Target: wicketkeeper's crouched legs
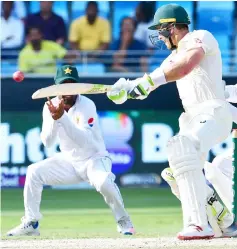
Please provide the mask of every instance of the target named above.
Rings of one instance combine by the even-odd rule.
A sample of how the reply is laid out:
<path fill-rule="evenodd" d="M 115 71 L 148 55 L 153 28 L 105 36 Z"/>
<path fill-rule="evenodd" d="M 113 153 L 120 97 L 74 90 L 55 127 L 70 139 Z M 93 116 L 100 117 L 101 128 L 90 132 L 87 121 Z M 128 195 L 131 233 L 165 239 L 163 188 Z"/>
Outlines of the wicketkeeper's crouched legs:
<path fill-rule="evenodd" d="M 215 218 L 220 228 L 224 230 L 224 229 L 229 227 L 233 222 L 233 215 L 227 211 L 227 210 L 220 202 L 217 198 L 217 197 L 213 189 L 206 185 L 207 191 L 207 200 L 206 198 L 207 205 L 211 206 L 212 213 L 210 218 L 208 213 L 207 215 L 209 221 L 211 217 Z M 168 183 L 171 188 L 172 193 L 179 199 L 180 199 L 179 189 L 173 174 L 173 172 L 170 168 L 166 168 L 162 171 L 161 175 L 164 180 Z M 205 169 L 207 164 L 211 167 L 215 167 L 217 166 L 211 164 L 211 163 L 206 162 L 205 165 Z M 187 217 L 190 214 L 186 214 Z M 222 172 L 218 172 L 219 174 Z"/>
<path fill-rule="evenodd" d="M 205 169 L 206 177 L 209 181 L 214 187 L 216 191 L 230 212 L 232 212 L 233 191 L 232 186 L 232 180 L 233 170 L 231 157 L 227 158 L 221 155 L 219 155 L 213 160 L 212 164 L 208 163 L 205 164 Z"/>
<path fill-rule="evenodd" d="M 44 185 L 71 184 L 77 184 L 82 181 L 77 175 L 71 163 L 69 162 L 59 155 L 56 156 L 39 162 L 38 162 L 29 166 L 27 170 L 26 180 L 24 188 L 24 195 L 25 217 L 26 221 L 37 221 L 42 218 L 40 211 L 40 206 L 42 190 Z"/>
<path fill-rule="evenodd" d="M 112 211 L 116 221 L 120 220 L 123 217 L 128 217 L 128 214 L 125 209 L 124 206 L 123 200 L 119 190 L 115 182 L 114 183 L 115 178 L 114 174 L 111 171 L 112 163 L 110 159 L 106 157 L 105 158 L 101 158 L 96 160 L 91 161 L 87 168 L 87 174 L 90 184 L 95 187 L 96 190 L 100 193 L 101 193 L 104 198 L 105 202 L 108 204 Z"/>

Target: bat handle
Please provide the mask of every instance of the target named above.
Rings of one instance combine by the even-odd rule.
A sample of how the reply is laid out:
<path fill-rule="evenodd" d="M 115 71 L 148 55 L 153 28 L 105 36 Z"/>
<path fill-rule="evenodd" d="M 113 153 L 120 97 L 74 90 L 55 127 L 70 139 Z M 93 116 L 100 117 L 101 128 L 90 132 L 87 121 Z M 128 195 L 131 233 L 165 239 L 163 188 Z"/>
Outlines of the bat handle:
<path fill-rule="evenodd" d="M 129 91 L 128 97 L 129 95 L 129 99 L 135 99 L 141 95 L 139 95 L 137 94 L 134 89 L 130 92 Z"/>
<path fill-rule="evenodd" d="M 112 86 L 106 86 L 105 91 L 105 93 L 111 91 L 112 90 Z"/>

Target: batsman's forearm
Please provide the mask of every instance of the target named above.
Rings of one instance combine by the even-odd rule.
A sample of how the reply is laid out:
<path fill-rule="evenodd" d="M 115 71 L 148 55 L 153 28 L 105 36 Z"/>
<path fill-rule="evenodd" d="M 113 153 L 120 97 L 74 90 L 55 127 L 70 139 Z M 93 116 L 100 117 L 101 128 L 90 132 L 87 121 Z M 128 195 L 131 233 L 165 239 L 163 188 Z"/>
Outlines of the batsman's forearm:
<path fill-rule="evenodd" d="M 169 82 L 173 82 L 182 78 L 189 74 L 193 69 L 199 65 L 205 54 L 202 48 L 199 48 L 195 49 L 191 49 L 189 50 L 178 59 L 175 60 L 175 62 L 166 64 L 162 68 L 167 84 Z"/>
<path fill-rule="evenodd" d="M 168 67 L 162 68 L 158 68 L 148 75 L 148 80 L 152 86 L 151 89 L 151 91 L 155 90 L 158 87 L 162 85 L 166 84 L 170 82 L 174 82 L 184 77 L 190 71 L 186 70 L 187 66 L 188 65 L 180 64 L 176 64 L 176 65 Z"/>
<path fill-rule="evenodd" d="M 162 85 L 166 84 L 170 82 L 174 82 L 184 77 L 188 72 L 188 70 L 186 70 L 187 67 L 188 66 L 183 63 L 175 63 L 177 64 L 168 67 L 168 66 L 162 68 L 158 68 L 153 71 L 153 72 L 149 74 L 150 79 L 153 85 L 152 90 L 154 90 L 161 85 Z"/>
<path fill-rule="evenodd" d="M 154 85 L 152 88 L 152 90 L 154 90 L 161 85 L 163 85 L 167 83 L 174 82 L 184 77 L 189 73 L 191 72 L 193 68 L 189 65 L 185 63 L 176 63 L 175 65 L 163 68 L 158 68 L 151 73 L 149 75 Z"/>
<path fill-rule="evenodd" d="M 182 60 L 170 66 L 171 67 L 166 67 L 163 69 L 167 82 L 173 82 L 180 79 L 184 77 L 188 74 L 194 69 L 195 65 L 192 65 L 189 61 L 183 60 Z"/>
<path fill-rule="evenodd" d="M 77 126 L 73 123 L 71 121 L 66 113 L 64 113 L 61 118 L 56 121 L 61 124 L 69 138 L 75 142 L 75 143 L 80 144 L 81 147 L 84 147 L 91 142 L 91 134 L 86 130 L 76 127 Z"/>

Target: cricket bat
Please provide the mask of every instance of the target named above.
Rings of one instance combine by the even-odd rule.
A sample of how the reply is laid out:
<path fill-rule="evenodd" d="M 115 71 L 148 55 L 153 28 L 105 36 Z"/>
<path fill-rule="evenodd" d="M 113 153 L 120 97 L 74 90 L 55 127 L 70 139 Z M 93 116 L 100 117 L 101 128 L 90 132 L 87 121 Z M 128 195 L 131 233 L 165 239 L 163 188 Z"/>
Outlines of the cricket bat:
<path fill-rule="evenodd" d="M 213 236 L 216 238 L 218 238 L 222 236 L 222 232 L 218 224 L 217 220 L 214 216 L 212 212 L 211 206 L 208 203 L 206 207 L 208 221 L 209 223 L 212 228 L 215 235 Z"/>
<path fill-rule="evenodd" d="M 42 88 L 33 93 L 32 98 L 33 99 L 37 99 L 55 96 L 69 95 L 86 94 L 100 94 L 105 93 L 111 89 L 112 85 L 95 84 L 83 83 L 68 83 L 66 84 L 53 85 L 43 88 Z"/>

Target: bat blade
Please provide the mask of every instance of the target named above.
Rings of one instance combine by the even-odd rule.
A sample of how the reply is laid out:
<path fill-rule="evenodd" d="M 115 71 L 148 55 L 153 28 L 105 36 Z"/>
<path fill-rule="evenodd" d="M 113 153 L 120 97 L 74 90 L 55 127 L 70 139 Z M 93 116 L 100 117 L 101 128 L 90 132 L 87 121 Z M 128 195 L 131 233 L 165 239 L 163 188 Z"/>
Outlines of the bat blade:
<path fill-rule="evenodd" d="M 33 93 L 32 98 L 33 99 L 37 99 L 55 96 L 68 95 L 87 94 L 98 94 L 105 93 L 110 90 L 112 86 L 108 85 L 97 84 L 81 83 L 69 83 L 65 84 L 53 85 L 43 88 L 42 88 Z"/>

